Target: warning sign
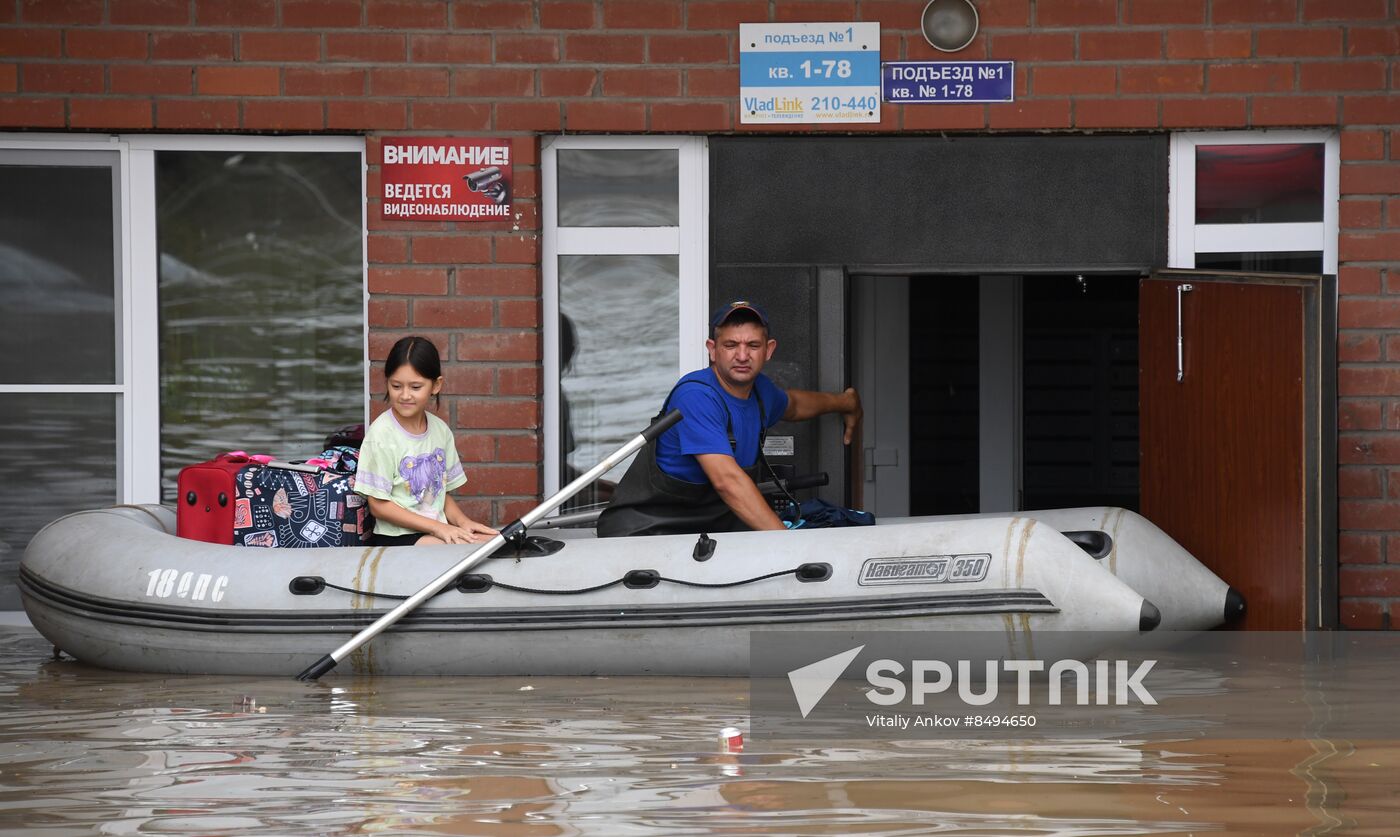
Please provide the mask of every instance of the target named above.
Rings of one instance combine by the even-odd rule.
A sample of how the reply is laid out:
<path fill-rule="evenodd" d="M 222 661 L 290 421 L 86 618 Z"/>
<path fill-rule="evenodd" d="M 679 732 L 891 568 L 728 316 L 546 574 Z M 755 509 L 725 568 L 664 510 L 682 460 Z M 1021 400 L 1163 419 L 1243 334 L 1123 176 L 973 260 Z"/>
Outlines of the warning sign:
<path fill-rule="evenodd" d="M 510 141 L 502 139 L 406 138 L 385 138 L 382 145 L 383 158 L 381 173 L 383 189 L 382 218 L 392 220 L 447 220 L 451 221 L 508 220 L 511 216 L 512 173 Z"/>

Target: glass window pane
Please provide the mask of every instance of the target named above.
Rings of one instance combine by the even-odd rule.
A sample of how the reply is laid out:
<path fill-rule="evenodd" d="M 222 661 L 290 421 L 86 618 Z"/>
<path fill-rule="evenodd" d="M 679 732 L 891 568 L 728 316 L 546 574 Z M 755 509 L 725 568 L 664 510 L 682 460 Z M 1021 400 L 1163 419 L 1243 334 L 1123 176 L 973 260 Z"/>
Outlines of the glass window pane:
<path fill-rule="evenodd" d="M 157 191 L 161 373 L 162 491 L 166 499 L 174 496 L 175 479 L 180 468 L 235 448 L 289 459 L 315 456 L 329 430 L 364 420 L 364 343 L 360 155 L 353 153 L 160 152 L 157 156 Z"/>
<path fill-rule="evenodd" d="M 1320 143 L 1301 144 L 1203 145 L 1196 147 L 1196 224 L 1318 222 L 1323 218 L 1323 195 L 1324 145 Z"/>
<path fill-rule="evenodd" d="M 116 320 L 113 197 L 113 169 L 107 167 L 24 165 L 4 165 L 0 167 L 0 195 L 24 197 L 0 202 L 0 365 L 0 382 L 12 384 L 57 383 L 93 384 L 117 382 Z M 61 335 L 62 351 L 45 350 Z"/>
<path fill-rule="evenodd" d="M 559 227 L 654 227 L 679 225 L 679 152 L 675 149 L 564 149 L 557 152 Z"/>
<path fill-rule="evenodd" d="M 5 394 L 0 397 L 0 526 L 0 610 L 18 610 L 19 600 L 15 584 L 18 566 L 28 542 L 39 529 L 56 518 L 75 511 L 112 505 L 119 501 L 117 481 L 117 396 L 112 394 Z"/>
<path fill-rule="evenodd" d="M 1276 272 L 1317 274 L 1322 272 L 1322 253 L 1317 251 L 1299 251 L 1295 252 L 1266 252 L 1196 253 L 1196 268 L 1206 270 L 1223 270 L 1257 272 Z"/>
<path fill-rule="evenodd" d="M 678 376 L 679 257 L 674 255 L 574 256 L 559 258 L 562 482 L 567 484 L 645 428 Z M 593 490 L 578 494 L 568 507 L 573 508 L 607 499 L 610 486 L 596 484 Z M 604 479 L 616 483 L 631 460 L 608 473 Z"/>

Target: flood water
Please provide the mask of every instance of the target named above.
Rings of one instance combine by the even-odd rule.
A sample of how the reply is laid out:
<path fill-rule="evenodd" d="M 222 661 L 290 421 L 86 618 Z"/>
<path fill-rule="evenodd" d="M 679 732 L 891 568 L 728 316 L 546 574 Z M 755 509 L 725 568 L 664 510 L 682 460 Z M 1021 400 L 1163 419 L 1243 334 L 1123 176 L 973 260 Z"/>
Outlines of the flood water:
<path fill-rule="evenodd" d="M 726 725 L 747 729 L 748 681 L 728 678 L 356 678 L 335 673 L 316 683 L 227 677 L 171 677 L 110 672 L 52 657 L 50 645 L 29 628 L 0 626 L 0 834 L 178 834 L 763 835 L 861 835 L 1396 834 L 1400 829 L 1400 741 L 1171 737 L 1159 740 L 880 740 L 766 748 L 751 740 L 739 754 L 722 753 L 717 732 Z"/>

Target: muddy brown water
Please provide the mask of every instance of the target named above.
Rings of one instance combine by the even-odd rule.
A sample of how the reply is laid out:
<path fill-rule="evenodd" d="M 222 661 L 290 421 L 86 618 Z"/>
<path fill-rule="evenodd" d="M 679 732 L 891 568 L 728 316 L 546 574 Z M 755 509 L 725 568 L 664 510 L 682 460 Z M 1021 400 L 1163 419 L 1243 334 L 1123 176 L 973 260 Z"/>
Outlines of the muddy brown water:
<path fill-rule="evenodd" d="M 319 683 L 226 677 L 171 677 L 111 672 L 51 656 L 51 646 L 29 628 L 0 626 L 0 834 L 302 834 L 621 835 L 859 835 L 1400 834 L 1400 740 L 1172 738 L 1157 740 L 878 740 L 771 747 L 752 742 L 739 754 L 721 752 L 717 732 L 728 724 L 747 728 L 748 681 L 723 678 L 326 678 Z"/>

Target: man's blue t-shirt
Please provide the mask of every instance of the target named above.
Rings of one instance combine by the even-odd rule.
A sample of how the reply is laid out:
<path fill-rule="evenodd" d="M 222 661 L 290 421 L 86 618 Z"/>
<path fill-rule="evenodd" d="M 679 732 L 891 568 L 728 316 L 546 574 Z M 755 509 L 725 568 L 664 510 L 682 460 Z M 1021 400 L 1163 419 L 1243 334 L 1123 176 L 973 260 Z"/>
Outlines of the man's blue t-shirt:
<path fill-rule="evenodd" d="M 656 460 L 663 473 L 693 483 L 705 483 L 709 481 L 695 457 L 699 454 L 734 455 L 739 467 L 748 468 L 757 461 L 761 419 L 757 399 L 751 391 L 749 399 L 738 399 L 723 389 L 712 369 L 707 368 L 684 375 L 670 398 L 669 409 L 681 409 L 684 418 L 678 425 L 662 434 L 657 441 Z M 760 373 L 753 384 L 761 398 L 767 428 L 780 421 L 788 406 L 787 393 Z M 738 453 L 728 443 L 727 419 L 731 419 Z"/>

